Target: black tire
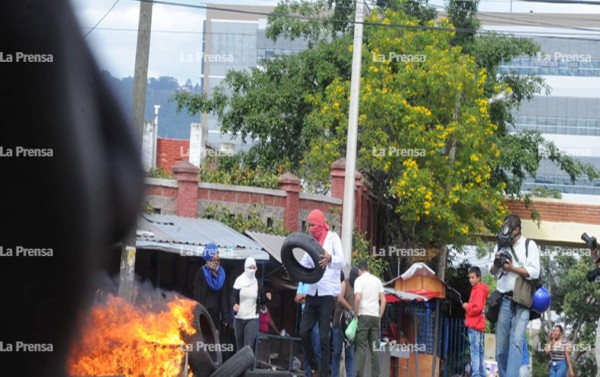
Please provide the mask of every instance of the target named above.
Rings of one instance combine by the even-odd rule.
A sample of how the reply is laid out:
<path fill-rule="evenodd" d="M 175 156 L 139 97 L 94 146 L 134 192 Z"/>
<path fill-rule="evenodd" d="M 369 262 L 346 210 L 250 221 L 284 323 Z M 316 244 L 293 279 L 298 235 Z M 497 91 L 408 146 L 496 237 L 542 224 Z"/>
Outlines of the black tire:
<path fill-rule="evenodd" d="M 244 377 L 291 377 L 292 373 L 288 371 L 276 371 L 261 369 L 253 369 L 255 370 L 250 370 L 245 372 L 243 376 Z"/>
<path fill-rule="evenodd" d="M 192 371 L 195 377 L 208 377 L 221 366 L 222 362 L 221 346 L 220 344 L 219 335 L 209 314 L 205 307 L 198 303 L 194 310 L 194 326 L 197 330 L 197 334 L 185 337 L 186 343 L 191 344 L 191 349 L 188 353 L 188 364 Z"/>
<path fill-rule="evenodd" d="M 296 232 L 289 235 L 284 241 L 281 250 L 281 257 L 283 265 L 293 279 L 303 282 L 311 284 L 319 281 L 322 277 L 325 271 L 319 264 L 321 257 L 325 252 L 319 243 L 311 236 L 305 233 Z M 313 268 L 307 268 L 301 265 L 297 259 L 293 256 L 293 248 L 299 248 L 305 251 L 311 258 L 315 267 Z"/>
<path fill-rule="evenodd" d="M 243 374 L 253 366 L 255 362 L 255 356 L 253 351 L 250 346 L 246 346 L 236 353 L 219 368 L 213 373 L 212 373 L 210 377 L 237 377 Z"/>

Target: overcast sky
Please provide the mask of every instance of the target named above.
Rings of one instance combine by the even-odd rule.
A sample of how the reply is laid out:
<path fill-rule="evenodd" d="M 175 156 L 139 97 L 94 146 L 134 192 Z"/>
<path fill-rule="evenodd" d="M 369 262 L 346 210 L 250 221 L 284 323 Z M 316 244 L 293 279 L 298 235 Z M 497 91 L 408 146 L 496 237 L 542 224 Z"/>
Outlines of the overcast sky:
<path fill-rule="evenodd" d="M 199 83 L 201 73 L 200 61 L 187 62 L 182 57 L 202 53 L 202 26 L 206 11 L 201 9 L 155 4 L 153 8 L 152 28 L 148 77 L 171 76 L 177 78 L 181 85 L 189 78 L 194 84 Z M 140 1 L 130 0 L 119 0 L 116 6 L 96 28 L 86 38 L 101 68 L 109 71 L 113 76 L 120 77 L 133 76 Z M 71 0 L 83 34 L 87 33 L 108 11 L 117 0 Z M 276 5 L 277 1 L 254 1 L 255 5 Z M 235 4 L 236 2 L 212 0 L 211 4 Z M 205 4 L 188 0 L 187 4 Z M 250 1 L 242 1 L 236 3 L 249 5 Z M 186 3 L 186 0 L 173 0 L 173 2 Z"/>
<path fill-rule="evenodd" d="M 155 4 L 153 8 L 153 15 L 148 77 L 170 76 L 175 77 L 181 85 L 189 78 L 194 84 L 200 82 L 201 68 L 199 61 L 188 62 L 181 58 L 202 53 L 202 24 L 205 17 L 205 11 L 201 9 Z M 139 14 L 139 1 L 131 0 L 119 0 L 116 6 L 96 28 L 85 38 L 92 48 L 101 68 L 107 70 L 115 77 L 133 76 L 134 67 L 137 25 Z M 87 33 L 108 11 L 117 0 L 71 0 L 83 34 Z M 600 14 L 600 5 L 551 4 L 526 1 L 512 1 L 513 12 L 528 12 L 532 10 L 536 12 L 571 13 Z M 483 0 L 480 4 L 480 11 L 509 11 L 511 0 Z M 276 5 L 276 0 L 251 1 L 211 0 L 211 4 Z M 431 0 L 437 9 L 443 9 L 445 0 Z M 177 3 L 199 4 L 199 2 L 188 0 L 170 0 Z"/>

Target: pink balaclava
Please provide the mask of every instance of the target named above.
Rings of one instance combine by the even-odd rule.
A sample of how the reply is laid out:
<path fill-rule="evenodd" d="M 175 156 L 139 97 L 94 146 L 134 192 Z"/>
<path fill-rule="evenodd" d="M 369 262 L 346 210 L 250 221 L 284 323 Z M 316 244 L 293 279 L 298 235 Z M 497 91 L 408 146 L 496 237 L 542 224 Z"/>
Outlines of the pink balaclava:
<path fill-rule="evenodd" d="M 312 227 L 309 227 L 309 230 L 314 238 L 319 242 L 322 247 L 326 237 L 329 230 L 329 226 L 326 221 L 324 214 L 319 210 L 313 210 L 308 216 L 307 221 L 308 219 L 308 224 L 316 224 Z"/>

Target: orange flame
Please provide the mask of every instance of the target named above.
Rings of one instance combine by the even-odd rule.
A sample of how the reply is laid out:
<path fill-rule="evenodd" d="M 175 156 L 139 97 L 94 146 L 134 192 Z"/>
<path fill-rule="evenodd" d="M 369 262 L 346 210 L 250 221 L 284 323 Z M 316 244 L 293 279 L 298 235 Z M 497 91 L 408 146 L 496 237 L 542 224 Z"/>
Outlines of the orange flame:
<path fill-rule="evenodd" d="M 197 333 L 193 323 L 193 311 L 198 302 L 177 297 L 167 303 L 168 310 L 159 313 L 151 312 L 144 308 L 136 307 L 117 296 L 108 295 L 105 304 L 93 307 L 85 321 L 79 338 L 73 345 L 67 363 L 68 373 L 72 376 L 91 376 L 124 375 L 130 377 L 175 377 L 181 373 L 185 354 L 181 346 L 185 343 L 182 332 L 191 335 Z"/>

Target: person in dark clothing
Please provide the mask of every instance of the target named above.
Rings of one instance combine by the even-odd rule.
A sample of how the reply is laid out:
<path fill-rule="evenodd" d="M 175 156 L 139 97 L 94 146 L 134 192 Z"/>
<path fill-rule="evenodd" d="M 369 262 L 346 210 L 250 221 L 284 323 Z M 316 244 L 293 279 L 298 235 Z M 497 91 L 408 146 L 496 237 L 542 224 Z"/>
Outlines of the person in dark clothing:
<path fill-rule="evenodd" d="M 218 252 L 218 246 L 212 242 L 206 245 L 202 258 L 206 261 L 205 265 L 198 269 L 195 278 L 195 282 L 194 299 L 204 306 L 208 311 L 213 322 L 222 334 L 223 327 L 228 326 L 229 320 L 226 290 L 225 285 L 226 275 L 224 270 L 220 265 L 220 260 Z"/>

